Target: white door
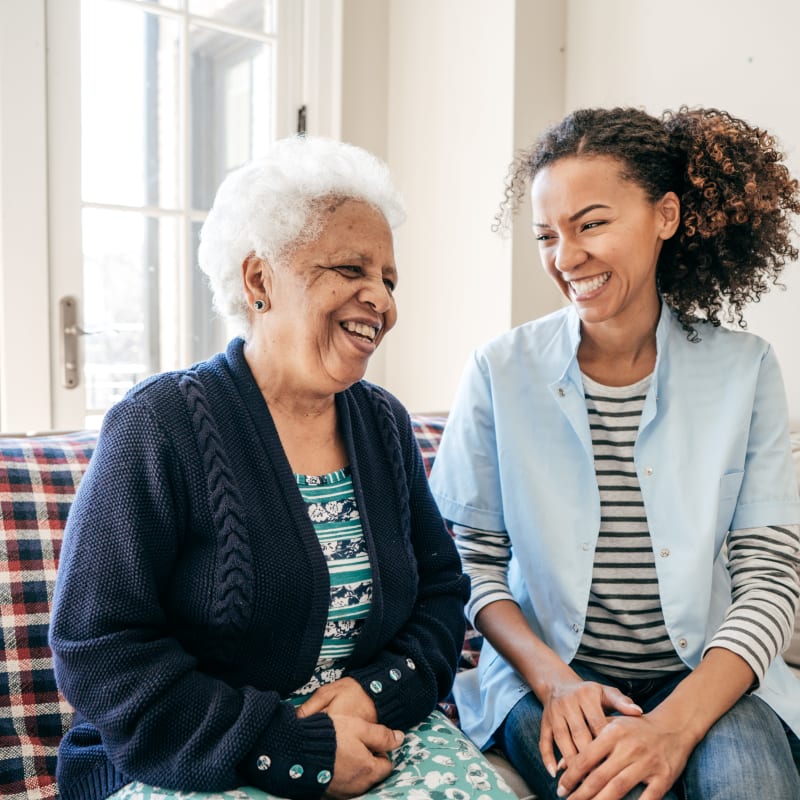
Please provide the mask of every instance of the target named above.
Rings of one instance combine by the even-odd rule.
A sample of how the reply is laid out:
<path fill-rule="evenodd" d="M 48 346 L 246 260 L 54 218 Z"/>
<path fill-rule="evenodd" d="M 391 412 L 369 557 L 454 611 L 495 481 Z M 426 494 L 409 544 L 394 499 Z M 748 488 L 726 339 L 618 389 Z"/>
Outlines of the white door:
<path fill-rule="evenodd" d="M 303 99 L 302 61 L 304 0 L 47 0 L 47 40 L 51 392 L 53 413 L 50 428 L 65 429 L 97 425 L 106 411 L 134 383 L 155 372 L 187 366 L 221 349 L 229 334 L 214 315 L 204 277 L 195 264 L 198 233 L 219 184 L 229 170 L 262 153 L 275 138 L 294 133 Z"/>

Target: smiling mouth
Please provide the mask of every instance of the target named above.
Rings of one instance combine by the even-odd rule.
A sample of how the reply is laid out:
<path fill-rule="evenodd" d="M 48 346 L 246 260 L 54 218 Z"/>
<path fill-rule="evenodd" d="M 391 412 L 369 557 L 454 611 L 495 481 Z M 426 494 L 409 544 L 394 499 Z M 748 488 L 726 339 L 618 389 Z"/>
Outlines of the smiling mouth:
<path fill-rule="evenodd" d="M 380 327 L 373 326 L 360 322 L 347 321 L 340 323 L 342 328 L 349 333 L 370 342 L 374 342 L 377 336 L 380 331 Z"/>
<path fill-rule="evenodd" d="M 607 272 L 600 275 L 585 279 L 569 281 L 569 286 L 572 293 L 577 296 L 587 294 L 598 289 L 608 281 L 612 272 Z"/>

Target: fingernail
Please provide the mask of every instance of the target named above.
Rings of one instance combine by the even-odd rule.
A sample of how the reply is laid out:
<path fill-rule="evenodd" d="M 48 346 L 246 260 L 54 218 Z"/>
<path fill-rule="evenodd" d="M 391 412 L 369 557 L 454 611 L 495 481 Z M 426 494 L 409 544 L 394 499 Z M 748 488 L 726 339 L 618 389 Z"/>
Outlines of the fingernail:
<path fill-rule="evenodd" d="M 557 766 L 557 770 L 564 770 L 566 767 L 566 763 L 563 757 L 559 762 Z"/>
<path fill-rule="evenodd" d="M 556 774 L 556 768 L 549 764 L 546 767 L 547 771 L 551 778 L 555 778 Z"/>
<path fill-rule="evenodd" d="M 397 745 L 401 744 L 402 743 L 404 739 L 404 735 L 401 731 L 395 730 L 394 733 L 394 738 Z"/>
<path fill-rule="evenodd" d="M 558 797 L 565 797 L 567 794 L 567 790 L 561 785 L 559 785 L 556 793 Z"/>

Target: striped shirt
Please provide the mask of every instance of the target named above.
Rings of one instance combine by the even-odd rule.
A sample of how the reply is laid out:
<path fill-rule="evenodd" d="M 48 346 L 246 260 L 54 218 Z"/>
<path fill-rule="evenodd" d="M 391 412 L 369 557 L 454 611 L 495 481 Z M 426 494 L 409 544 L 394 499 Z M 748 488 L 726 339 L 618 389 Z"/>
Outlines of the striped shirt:
<path fill-rule="evenodd" d="M 650 377 L 628 387 L 605 387 L 583 376 L 601 506 L 601 523 L 595 556 L 592 584 L 584 633 L 576 658 L 594 665 L 600 672 L 621 677 L 653 676 L 684 668 L 674 649 L 664 626 L 652 543 L 633 458 L 633 449 Z M 721 646 L 738 654 L 749 664 L 760 681 L 773 658 L 785 649 L 791 638 L 800 589 L 798 579 L 800 525 L 731 531 L 726 545 L 734 599 L 724 620 L 706 648 Z M 472 594 L 467 606 L 467 615 L 473 622 L 479 611 L 494 600 L 513 599 L 508 587 L 507 570 L 511 552 L 507 532 L 487 532 L 455 524 L 456 542 L 467 574 L 472 578 Z"/>
<path fill-rule="evenodd" d="M 301 705 L 318 687 L 339 679 L 343 675 L 345 662 L 352 652 L 357 638 L 368 615 L 372 596 L 372 573 L 352 484 L 349 467 L 321 476 L 295 475 L 296 480 L 327 562 L 330 579 L 330 605 L 321 649 L 314 673 L 305 685 L 294 691 L 288 699 L 295 705 Z"/>

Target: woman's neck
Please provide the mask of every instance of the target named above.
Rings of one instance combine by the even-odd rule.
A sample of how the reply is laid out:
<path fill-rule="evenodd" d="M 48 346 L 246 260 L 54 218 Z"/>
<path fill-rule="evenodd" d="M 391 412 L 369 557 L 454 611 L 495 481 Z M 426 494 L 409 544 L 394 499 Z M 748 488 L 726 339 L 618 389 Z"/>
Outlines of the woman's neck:
<path fill-rule="evenodd" d="M 597 325 L 586 325 L 581 322 L 581 340 L 577 356 L 581 371 L 599 383 L 609 386 L 624 386 L 633 384 L 650 374 L 654 370 L 657 352 L 656 333 L 661 305 L 655 315 L 642 315 L 642 323 L 634 326 L 627 324 L 615 325 L 613 320 Z"/>

